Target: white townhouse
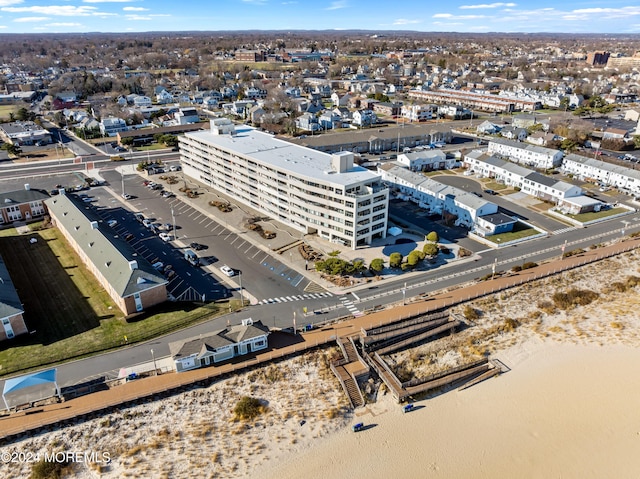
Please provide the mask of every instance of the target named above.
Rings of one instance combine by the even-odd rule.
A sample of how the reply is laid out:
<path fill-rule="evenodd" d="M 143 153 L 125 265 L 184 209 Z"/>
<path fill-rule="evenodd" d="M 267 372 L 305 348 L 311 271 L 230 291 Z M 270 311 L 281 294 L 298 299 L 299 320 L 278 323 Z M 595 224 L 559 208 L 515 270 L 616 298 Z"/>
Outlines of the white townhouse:
<path fill-rule="evenodd" d="M 442 150 L 421 150 L 412 152 L 399 154 L 397 158 L 398 163 L 412 171 L 430 171 L 454 168 L 456 163 L 454 158 L 447 159 L 447 155 Z"/>
<path fill-rule="evenodd" d="M 484 176 L 497 179 L 507 185 L 519 188 L 526 194 L 548 201 L 557 203 L 563 199 L 583 195 L 583 189 L 566 182 L 559 181 L 526 168 L 492 156 L 487 155 L 481 150 L 473 150 L 465 156 L 464 163 L 471 171 L 479 173 Z"/>
<path fill-rule="evenodd" d="M 287 142 L 245 125 L 235 125 L 227 118 L 211 119 L 209 131 L 191 132 L 179 137 L 183 173 L 216 189 L 253 208 L 306 234 L 316 234 L 321 238 L 353 248 L 370 244 L 373 239 L 386 237 L 389 190 L 382 183 L 379 175 L 354 164 L 354 153 L 348 152 L 329 154 Z"/>
<path fill-rule="evenodd" d="M 488 153 L 499 156 L 509 158 L 510 161 L 532 167 L 542 169 L 548 169 L 558 166 L 562 163 L 563 153 L 558 150 L 543 147 L 529 144 L 525 144 L 515 141 L 504 139 L 494 139 L 489 142 L 488 147 Z"/>
<path fill-rule="evenodd" d="M 606 185 L 634 194 L 640 194 L 640 170 L 629 168 L 625 166 L 609 163 L 575 154 L 569 154 L 564 159 L 561 170 L 566 174 L 571 174 L 575 175 L 582 180 L 594 180 Z"/>
<path fill-rule="evenodd" d="M 133 103 L 134 107 L 138 108 L 151 107 L 152 105 L 152 101 L 150 97 L 143 95 L 138 95 L 133 98 Z"/>
<path fill-rule="evenodd" d="M 378 171 L 382 176 L 383 180 L 392 186 L 399 193 L 399 197 L 407 199 L 417 204 L 432 214 L 449 214 L 456 217 L 455 224 L 472 228 L 477 224 L 478 217 L 498 213 L 497 205 L 460 189 L 440 183 L 421 174 L 412 172 L 405 168 L 391 164 L 386 164 L 378 167 Z"/>

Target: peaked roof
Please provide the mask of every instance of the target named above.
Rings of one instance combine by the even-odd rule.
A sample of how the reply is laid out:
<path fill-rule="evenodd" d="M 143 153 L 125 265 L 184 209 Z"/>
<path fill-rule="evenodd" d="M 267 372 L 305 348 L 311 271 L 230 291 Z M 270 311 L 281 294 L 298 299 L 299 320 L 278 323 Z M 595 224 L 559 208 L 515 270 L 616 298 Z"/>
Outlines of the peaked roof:
<path fill-rule="evenodd" d="M 50 212 L 75 241 L 78 246 L 120 297 L 126 297 L 167 283 L 166 279 L 157 272 L 148 261 L 138 255 L 130 245 L 115 234 L 111 228 L 106 227 L 104 223 L 95 212 L 92 207 L 80 202 L 75 196 L 63 194 L 51 198 L 45 201 Z"/>
<path fill-rule="evenodd" d="M 22 305 L 15 287 L 10 277 L 7 268 L 1 256 L 0 259 L 0 318 L 7 318 L 24 312 Z"/>

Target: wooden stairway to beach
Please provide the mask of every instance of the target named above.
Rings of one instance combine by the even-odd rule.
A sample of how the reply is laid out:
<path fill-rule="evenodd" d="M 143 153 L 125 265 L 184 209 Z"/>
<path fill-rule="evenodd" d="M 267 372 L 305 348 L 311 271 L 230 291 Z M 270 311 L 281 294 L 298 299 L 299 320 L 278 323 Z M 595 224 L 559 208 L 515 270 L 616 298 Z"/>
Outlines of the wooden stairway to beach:
<path fill-rule="evenodd" d="M 360 374 L 369 372 L 366 364 L 362 362 L 357 352 L 351 339 L 347 337 L 339 337 L 336 340 L 343 354 L 343 359 L 331 364 L 331 369 L 339 380 L 348 397 L 352 407 L 356 408 L 364 405 L 364 399 L 357 382 L 356 377 L 350 370 L 356 371 Z"/>

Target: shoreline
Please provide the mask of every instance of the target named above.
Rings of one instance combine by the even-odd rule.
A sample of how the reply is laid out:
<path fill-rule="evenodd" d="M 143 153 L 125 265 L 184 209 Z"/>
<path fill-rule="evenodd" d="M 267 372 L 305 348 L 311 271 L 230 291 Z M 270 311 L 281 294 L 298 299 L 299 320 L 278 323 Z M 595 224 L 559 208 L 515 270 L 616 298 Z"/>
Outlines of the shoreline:
<path fill-rule="evenodd" d="M 268 479 L 343 477 L 387 478 L 392 477 L 484 478 L 509 477 L 572 477 L 579 478 L 632 477 L 640 467 L 640 458 L 635 454 L 640 434 L 632 405 L 640 401 L 640 385 L 628 380 L 635 372 L 635 366 L 640 360 L 640 349 L 618 345 L 608 346 L 561 344 L 532 340 L 507 350 L 499 356 L 512 370 L 463 391 L 451 391 L 415 403 L 418 409 L 408 414 L 387 394 L 375 403 L 356 411 L 353 421 L 376 426 L 355 434 L 347 427 L 314 443 L 303 453 L 277 465 L 267 465 L 253 472 Z M 523 345 L 529 353 L 522 357 Z"/>

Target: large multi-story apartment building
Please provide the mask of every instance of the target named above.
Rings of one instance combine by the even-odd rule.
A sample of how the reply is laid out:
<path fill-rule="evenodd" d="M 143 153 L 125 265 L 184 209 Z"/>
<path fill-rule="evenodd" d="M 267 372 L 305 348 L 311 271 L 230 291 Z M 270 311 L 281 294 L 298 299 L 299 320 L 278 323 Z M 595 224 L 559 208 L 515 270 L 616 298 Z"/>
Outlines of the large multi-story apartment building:
<path fill-rule="evenodd" d="M 532 167 L 542 169 L 552 168 L 558 166 L 562 163 L 563 153 L 557 150 L 506 139 L 496 139 L 489 142 L 488 147 L 488 153 L 508 158 L 510 161 Z"/>
<path fill-rule="evenodd" d="M 245 125 L 234 125 L 229 119 L 212 119 L 210 131 L 186 133 L 180 140 L 182 166 L 185 174 L 228 195 L 234 199 L 306 234 L 316 234 L 321 238 L 353 248 L 369 244 L 373 239 L 386 237 L 389 191 L 382 183 L 380 176 L 354 164 L 354 154 L 350 152 L 328 154 L 284 141 Z"/>

